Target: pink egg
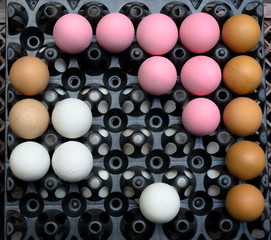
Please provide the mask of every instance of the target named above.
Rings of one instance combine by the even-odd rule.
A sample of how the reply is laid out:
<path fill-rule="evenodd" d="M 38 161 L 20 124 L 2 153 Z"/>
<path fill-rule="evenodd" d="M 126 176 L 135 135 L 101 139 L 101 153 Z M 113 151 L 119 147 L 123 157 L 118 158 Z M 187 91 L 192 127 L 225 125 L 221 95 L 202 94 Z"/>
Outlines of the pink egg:
<path fill-rule="evenodd" d="M 198 96 L 202 96 L 207 95 L 214 91 L 219 85 L 221 81 L 222 75 L 220 67 L 216 61 L 209 57 L 205 56 L 195 56 L 187 61 L 182 67 L 180 76 L 181 82 L 185 89 L 189 92 L 193 94 Z"/>
<path fill-rule="evenodd" d="M 162 55 L 170 51 L 175 45 L 178 39 L 178 29 L 175 23 L 171 18 L 164 14 L 159 13 L 155 13 L 147 16 L 140 22 L 138 26 L 136 35 L 138 43 L 142 49 L 150 54 L 155 55 Z"/>
<path fill-rule="evenodd" d="M 96 29 L 96 35 L 99 45 L 107 51 L 113 53 L 119 53 L 123 51 L 129 47 L 133 41 L 134 36 L 135 32 L 133 24 L 129 18 L 123 14 L 119 13 L 111 13 L 104 16 L 99 22 Z"/>
<path fill-rule="evenodd" d="M 174 86 L 176 82 L 177 78 L 177 72 L 175 67 L 171 61 L 164 57 L 160 56 L 153 56 L 144 61 L 141 65 L 138 72 L 138 80 L 140 85 L 146 92 L 151 94 L 154 95 L 162 95 L 168 93 Z"/>
<path fill-rule="evenodd" d="M 197 53 L 203 53 L 208 51 L 215 46 L 219 39 L 220 33 L 220 29 L 218 24 L 214 17 L 206 13 L 201 12 L 197 12 L 192 14 L 185 18 L 180 27 L 179 33 L 180 35 L 180 39 L 184 47 L 186 47 L 190 52 Z"/>
<path fill-rule="evenodd" d="M 220 112 L 216 104 L 212 101 L 206 98 L 196 98 L 187 103 L 184 108 L 182 114 L 182 121 L 183 125 L 187 131 L 194 135 L 199 136 L 205 136 L 215 131 L 219 124 L 220 120 Z"/>
<path fill-rule="evenodd" d="M 93 35 L 93 31 L 91 26 L 87 19 L 82 16 L 78 14 L 71 13 L 63 16 L 58 19 L 54 26 L 53 33 L 54 40 L 56 45 L 64 52 L 71 54 L 76 54 L 81 52 L 85 50 L 90 44 L 92 40 Z"/>

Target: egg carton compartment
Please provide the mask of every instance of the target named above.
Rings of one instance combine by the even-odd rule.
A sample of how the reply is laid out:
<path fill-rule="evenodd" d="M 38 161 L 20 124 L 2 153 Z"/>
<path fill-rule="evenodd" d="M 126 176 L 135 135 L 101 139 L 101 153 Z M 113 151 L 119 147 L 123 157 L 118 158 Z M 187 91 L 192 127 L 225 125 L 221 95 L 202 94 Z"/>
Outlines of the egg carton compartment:
<path fill-rule="evenodd" d="M 178 77 L 177 83 L 171 92 L 160 97 L 154 97 L 144 92 L 138 83 L 137 76 L 138 69 L 142 62 L 151 56 L 140 47 L 135 38 L 130 48 L 119 54 L 110 54 L 99 46 L 95 37 L 97 23 L 105 15 L 112 12 L 121 12 L 128 16 L 136 28 L 143 17 L 149 14 L 161 12 L 171 17 L 178 27 L 189 14 L 196 12 L 206 12 L 215 17 L 221 27 L 230 16 L 240 13 L 246 13 L 256 18 L 263 27 L 263 2 L 243 0 L 197 1 L 115 1 L 111 3 L 105 0 L 94 2 L 85 0 L 77 1 L 14 0 L 7 2 L 6 67 L 6 81 L 5 184 L 5 239 L 128 239 L 270 239 L 268 167 L 255 179 L 247 181 L 260 189 L 265 199 L 265 209 L 260 218 L 250 223 L 239 222 L 230 217 L 225 208 L 224 200 L 227 192 L 234 185 L 242 182 L 230 174 L 225 165 L 225 154 L 231 144 L 241 139 L 231 134 L 221 121 L 216 133 L 202 137 L 196 137 L 186 131 L 181 122 L 182 107 L 194 97 L 183 88 Z M 80 99 L 90 104 L 92 108 L 93 120 L 90 132 L 77 140 L 91 148 L 94 160 L 94 167 L 88 179 L 75 183 L 70 183 L 60 180 L 50 167 L 48 172 L 41 180 L 29 183 L 21 181 L 12 174 L 9 165 L 9 158 L 13 149 L 24 140 L 16 136 L 9 127 L 8 116 L 11 107 L 25 96 L 19 94 L 11 85 L 8 74 L 11 66 L 19 58 L 27 55 L 39 57 L 47 63 L 50 74 L 50 83 L 43 92 L 33 97 L 46 105 L 50 114 L 58 101 L 72 97 Z M 171 222 L 164 224 L 154 224 L 145 219 L 139 209 L 137 201 L 144 188 L 153 182 L 165 182 L 176 187 L 181 200 L 181 206 L 178 214 Z M 60 16 L 72 12 L 81 14 L 89 20 L 94 30 L 94 38 L 90 46 L 81 54 L 71 55 L 62 52 L 55 45 L 52 34 L 53 26 Z M 263 122 L 258 131 L 244 139 L 258 143 L 267 153 L 265 80 L 263 76 L 261 85 L 253 93 L 246 95 L 259 104 L 263 112 Z M 42 136 L 34 140 L 45 146 L 51 156 L 58 145 L 68 140 L 57 133 L 50 122 L 48 129 Z M 179 74 L 184 62 L 196 55 L 186 50 L 178 40 L 175 47 L 164 56 L 173 62 Z M 228 90 L 221 81 L 220 86 L 207 97 L 215 102 L 222 113 L 227 103 L 238 96 Z M 204 55 L 212 57 L 223 68 L 228 60 L 237 55 L 226 47 L 220 39 L 217 45 Z M 260 43 L 247 54 L 258 60 L 264 71 L 264 41 L 262 33 Z"/>

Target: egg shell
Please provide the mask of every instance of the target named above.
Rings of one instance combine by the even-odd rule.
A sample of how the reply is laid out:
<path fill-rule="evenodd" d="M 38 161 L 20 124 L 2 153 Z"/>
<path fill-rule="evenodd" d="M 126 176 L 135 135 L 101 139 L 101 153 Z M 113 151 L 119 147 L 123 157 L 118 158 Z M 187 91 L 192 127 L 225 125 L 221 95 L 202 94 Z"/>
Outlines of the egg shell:
<path fill-rule="evenodd" d="M 237 136 L 242 137 L 248 136 L 252 134 L 257 130 L 258 130 L 262 122 L 262 111 L 259 105 L 253 100 L 247 97 L 237 97 L 228 103 L 225 108 L 223 112 L 223 121 L 227 129 L 233 134 Z"/>
<path fill-rule="evenodd" d="M 262 80 L 263 72 L 261 66 L 258 61 L 251 57 L 246 55 L 240 55 L 235 57 L 228 61 L 223 70 L 223 80 L 226 86 L 233 92 L 237 94 L 243 95 L 248 94 L 258 88 Z"/>
<path fill-rule="evenodd" d="M 160 13 L 153 13 L 143 18 L 139 24 L 137 29 L 136 36 L 138 43 L 143 50 L 150 54 L 155 55 L 162 55 L 170 51 L 174 47 L 177 42 L 178 38 L 178 29 L 175 23 L 171 18 L 164 14 Z"/>
<path fill-rule="evenodd" d="M 206 98 L 195 98 L 186 104 L 183 110 L 182 115 L 182 123 L 186 130 L 192 134 L 198 136 L 204 136 L 209 134 L 215 131 L 217 128 L 219 124 L 220 120 L 220 112 L 216 104 L 212 101 Z"/>
<path fill-rule="evenodd" d="M 56 44 L 62 51 L 71 54 L 76 54 L 84 51 L 90 44 L 92 40 L 93 34 L 92 26 L 87 19 L 80 15 L 75 13 L 69 13 L 59 18 L 55 24 L 53 30 L 53 37 Z"/>
<path fill-rule="evenodd" d="M 104 16 L 99 22 L 96 29 L 96 34 L 97 40 L 100 46 L 107 51 L 113 53 L 119 53 L 123 51 L 129 47 L 133 41 L 135 33 L 134 27 L 131 21 L 126 15 L 119 13 L 111 13 Z"/>
<path fill-rule="evenodd" d="M 91 171 L 93 167 L 93 159 L 92 154 L 88 147 L 83 144 L 83 143 L 75 141 L 69 141 L 64 143 L 63 143 L 57 147 L 53 154 L 52 159 L 52 167 L 56 175 L 61 179 L 68 182 L 77 182 L 87 178 Z"/>
<path fill-rule="evenodd" d="M 229 18 L 224 24 L 222 28 L 221 34 L 224 44 L 228 47 L 233 51 L 237 53 L 244 53 L 249 51 L 256 47 L 260 39 L 261 35 L 261 29 L 258 23 L 252 16 L 245 14 L 238 14 Z"/>
<path fill-rule="evenodd" d="M 175 67 L 171 61 L 164 57 L 160 56 L 154 56 L 145 60 L 141 65 L 138 71 L 138 80 L 140 85 L 146 92 L 157 96 L 165 94 L 169 92 L 173 88 L 176 83 L 177 77 L 177 72 Z"/>
<path fill-rule="evenodd" d="M 228 212 L 233 218 L 239 221 L 244 222 L 250 222 L 256 220 L 262 213 L 263 212 L 265 203 L 264 202 L 264 198 L 260 190 L 251 184 L 243 183 L 244 184 L 239 184 L 233 187 L 228 193 L 225 200 L 225 205 Z"/>
<path fill-rule="evenodd" d="M 218 24 L 214 17 L 206 13 L 201 12 L 197 12 L 192 14 L 185 18 L 180 27 L 179 33 L 181 42 L 190 52 L 197 53 L 202 53 L 206 52 L 210 50 L 215 46 L 219 39 L 220 33 L 220 29 Z"/>
<path fill-rule="evenodd" d="M 182 84 L 187 91 L 193 94 L 198 96 L 202 96 L 207 95 L 214 91 L 219 85 L 221 81 L 221 77 L 222 75 L 220 67 L 216 61 L 209 57 L 205 56 L 195 56 L 187 61 L 183 66 L 181 70 L 180 78 Z"/>
<path fill-rule="evenodd" d="M 36 95 L 40 93 L 47 87 L 49 80 L 49 71 L 47 66 L 42 60 L 37 57 L 31 56 L 25 56 L 16 60 L 12 65 L 9 74 L 10 80 L 13 87 L 19 92 L 24 95 L 28 96 L 32 96 Z"/>
<path fill-rule="evenodd" d="M 248 180 L 252 179 L 256 177 L 264 170 L 266 162 L 266 158 L 265 154 L 263 150 L 259 145 L 254 142 L 245 140 L 234 143 L 229 149 L 226 154 L 225 162 L 228 169 L 231 174 L 240 179 L 244 180 Z"/>
<path fill-rule="evenodd" d="M 56 131 L 61 135 L 65 137 L 70 139 L 74 139 L 82 136 L 86 134 L 89 130 L 91 126 L 92 122 L 92 113 L 90 107 L 83 101 L 79 99 L 75 98 L 67 98 L 56 103 L 52 113 L 52 123 Z"/>
<path fill-rule="evenodd" d="M 49 113 L 46 107 L 40 102 L 34 99 L 27 98 L 19 101 L 12 107 L 9 113 L 9 125 L 12 131 L 18 136 L 25 139 L 34 139 L 40 137 L 47 129 L 49 124 L 50 118 Z"/>
<path fill-rule="evenodd" d="M 168 184 L 164 183 L 153 183 L 144 189 L 140 196 L 139 202 L 139 206 L 142 213 L 145 218 L 154 223 L 158 223 L 160 224 L 165 223 L 170 221 L 178 214 L 180 207 L 180 199 L 178 194 L 175 188 Z"/>
<path fill-rule="evenodd" d="M 31 141 L 27 141 L 20 144 L 15 147 L 11 153 L 9 160 L 10 160 L 10 168 L 13 174 L 18 178 L 24 181 L 31 182 L 36 181 L 40 179 L 45 176 L 49 169 L 50 165 L 50 157 L 48 152 L 45 147 L 40 144 L 36 142 Z"/>

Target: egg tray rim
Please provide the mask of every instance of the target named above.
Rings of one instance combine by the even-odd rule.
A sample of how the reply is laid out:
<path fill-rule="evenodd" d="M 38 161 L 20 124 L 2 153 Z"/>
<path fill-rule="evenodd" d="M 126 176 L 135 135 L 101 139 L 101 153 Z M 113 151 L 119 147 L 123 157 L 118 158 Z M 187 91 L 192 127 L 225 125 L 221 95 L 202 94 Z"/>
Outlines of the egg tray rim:
<path fill-rule="evenodd" d="M 210 3 L 210 1 L 201 1 L 203 2 Z M 215 1 L 218 2 L 228 2 L 226 1 Z M 9 1 L 13 3 L 17 1 Z M 10 205 L 11 210 L 12 209 L 12 205 Z M 264 116 L 264 117 L 266 121 L 266 116 Z M 247 2 L 245 1 L 243 1 L 243 3 L 244 5 L 244 2 Z M 89 2 L 90 1 L 86 1 L 84 2 Z M 177 2 L 182 2 L 183 1 L 179 1 Z M 40 4 L 42 1 L 39 2 L 39 3 Z M 102 2 L 104 1 L 100 1 L 98 2 Z M 197 11 L 200 9 L 195 10 Z M 268 201 L 265 202 L 267 203 L 270 201 L 266 202 Z M 250 1 L 248 1 L 248 2 L 252 2 Z M 261 40 L 263 40 L 262 37 Z M 6 66 L 8 66 L 7 63 Z M 7 3 L 9 2 L 8 0 Z M 7 43 L 6 46 L 8 45 Z M 5 201 L 6 203 L 6 198 Z M 81 1 L 83 2 L 85 1 Z M 178 1 L 174 1 L 176 2 Z M 68 6 L 68 3 L 67 4 Z M 7 35 L 8 37 L 8 34 Z M 8 41 L 7 42 L 8 44 Z M 6 73 L 7 75 L 7 72 Z M 8 80 L 8 77 L 7 78 Z M 5 174 L 6 176 L 6 173 Z"/>

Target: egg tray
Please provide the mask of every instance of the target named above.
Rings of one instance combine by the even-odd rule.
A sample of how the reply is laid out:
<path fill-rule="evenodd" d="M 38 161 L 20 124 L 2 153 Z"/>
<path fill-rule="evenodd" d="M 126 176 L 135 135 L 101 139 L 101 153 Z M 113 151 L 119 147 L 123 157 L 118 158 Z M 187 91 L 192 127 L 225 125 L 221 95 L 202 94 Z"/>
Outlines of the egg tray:
<path fill-rule="evenodd" d="M 86 1 L 6 0 L 6 93 L 5 168 L 4 239 L 117 239 L 196 239 L 270 239 L 268 172 L 268 164 L 259 177 L 246 182 L 253 184 L 261 190 L 265 199 L 265 209 L 260 218 L 250 223 L 238 222 L 230 217 L 225 208 L 224 200 L 228 190 L 233 186 L 244 181 L 237 180 L 228 172 L 224 162 L 227 148 L 234 142 L 245 139 L 258 143 L 267 152 L 265 77 L 257 90 L 247 96 L 256 101 L 264 112 L 262 124 L 258 131 L 248 137 L 240 138 L 229 133 L 221 121 L 217 131 L 209 136 L 197 137 L 190 134 L 183 128 L 181 120 L 182 108 L 186 102 L 196 97 L 187 92 L 181 85 L 179 77 L 173 91 L 160 97 L 154 97 L 145 93 L 138 84 L 137 73 L 139 66 L 149 55 L 140 48 L 135 39 L 129 49 L 119 54 L 110 54 L 99 47 L 95 35 L 95 29 L 102 16 L 111 12 L 121 12 L 129 17 L 136 28 L 141 19 L 148 14 L 160 12 L 167 14 L 175 21 L 178 27 L 186 16 L 195 12 L 207 12 L 216 18 L 220 26 L 232 15 L 246 13 L 256 18 L 261 26 L 262 34 L 259 44 L 247 54 L 258 60 L 264 70 L 263 3 L 259 1 L 237 0 L 203 1 L 158 1 L 146 0 L 141 2 L 119 1 Z M 9 111 L 14 104 L 25 97 L 17 93 L 10 83 L 8 72 L 12 64 L 19 58 L 27 55 L 38 56 L 48 64 L 50 75 L 50 82 L 45 91 L 33 98 L 43 102 L 48 108 L 50 115 L 57 101 L 70 97 L 74 97 L 89 102 L 92 107 L 93 123 L 90 132 L 77 140 L 89 146 L 92 150 L 94 161 L 94 167 L 89 179 L 76 183 L 64 182 L 55 176 L 51 167 L 44 178 L 37 182 L 27 183 L 15 178 L 9 167 L 9 157 L 12 150 L 24 140 L 16 136 L 9 127 L 8 116 Z M 142 216 L 137 203 L 140 194 L 148 184 L 162 181 L 175 186 L 181 199 L 181 207 L 177 216 L 167 224 L 154 224 L 148 221 Z M 54 44 L 52 33 L 53 27 L 57 19 L 65 13 L 81 13 L 89 20 L 94 30 L 94 38 L 89 48 L 81 54 L 71 55 L 61 52 Z M 51 156 L 58 145 L 69 140 L 60 136 L 50 123 L 47 132 L 36 140 L 47 148 Z M 173 62 L 179 75 L 182 65 L 195 54 L 186 50 L 179 42 L 166 56 Z M 229 50 L 220 39 L 217 45 L 204 55 L 210 56 L 218 62 L 222 69 L 227 61 L 237 55 Z M 207 97 L 218 105 L 221 113 L 228 102 L 237 96 L 229 91 L 222 82 L 219 87 Z"/>

